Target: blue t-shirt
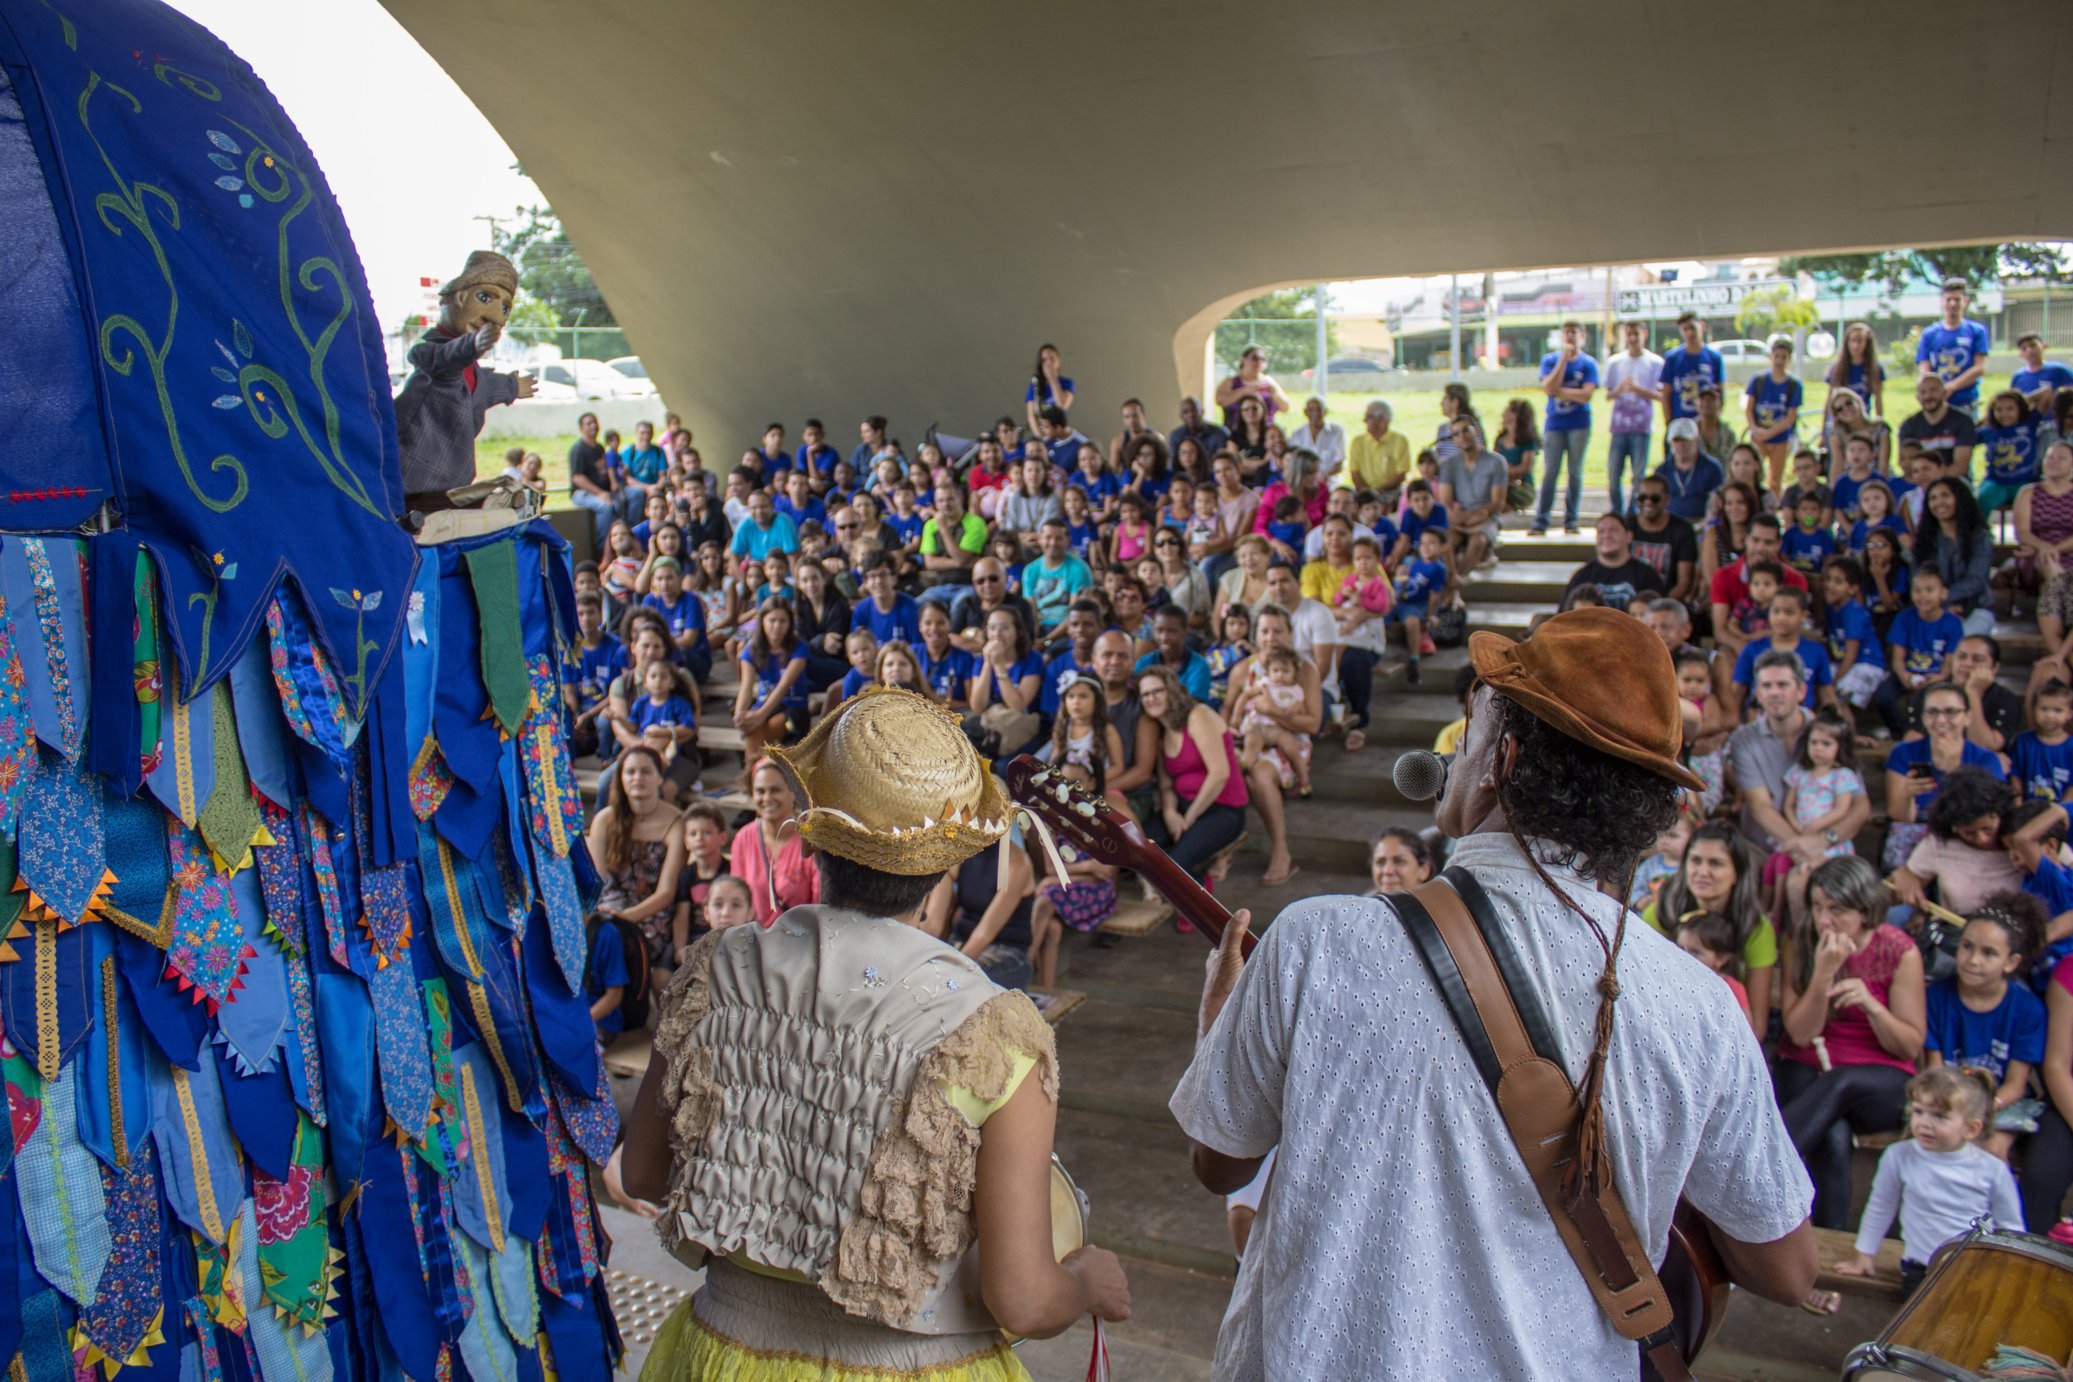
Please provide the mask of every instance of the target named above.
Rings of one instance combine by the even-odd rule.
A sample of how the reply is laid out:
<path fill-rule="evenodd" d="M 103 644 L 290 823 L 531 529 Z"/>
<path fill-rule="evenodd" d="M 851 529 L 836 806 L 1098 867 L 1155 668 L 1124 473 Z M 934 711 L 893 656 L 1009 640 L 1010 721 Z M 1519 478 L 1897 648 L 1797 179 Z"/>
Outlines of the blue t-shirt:
<path fill-rule="evenodd" d="M 1876 530 L 1884 530 L 1892 533 L 1899 539 L 1902 552 L 1909 550 L 1905 525 L 1899 517 L 1890 513 L 1876 523 L 1861 517 L 1851 526 L 1848 547 L 1850 555 L 1862 557 L 1870 533 Z"/>
<path fill-rule="evenodd" d="M 1041 679 L 1045 671 L 1045 665 L 1040 655 L 1032 652 L 1024 655 L 1009 670 L 1009 678 L 1018 684 L 1024 677 L 1035 675 Z M 971 675 L 975 681 L 982 676 L 987 679 L 992 700 L 998 703 L 1001 699 L 999 678 L 982 658 L 973 658 L 970 665 Z"/>
<path fill-rule="evenodd" d="M 1590 404 L 1549 397 L 1546 401 L 1544 431 L 1589 430 L 1592 421 Z M 1596 385 L 1601 381 L 1597 364 L 1588 354 L 1580 353 L 1564 368 L 1559 387 L 1574 388 Z M 1551 351 L 1544 356 L 1539 367 L 1540 378 L 1544 381 L 1552 374 L 1561 358 L 1560 351 Z"/>
<path fill-rule="evenodd" d="M 1928 362 L 1935 373 L 1947 382 L 1969 369 L 1978 359 L 1987 355 L 1990 347 L 1989 331 L 1982 323 L 1964 319 L 1957 328 L 1946 327 L 1940 321 L 1924 330 L 1918 344 L 1917 363 Z M 1968 409 L 1978 401 L 1978 386 L 1976 382 L 1960 390 L 1951 392 L 1947 400 L 1952 407 Z"/>
<path fill-rule="evenodd" d="M 1060 469 L 1073 467 L 1080 447 L 1085 442 L 1085 438 L 1074 434 L 1062 439 L 1054 439 L 1046 440 L 1042 443 L 1052 464 Z"/>
<path fill-rule="evenodd" d="M 920 540 L 927 518 L 918 511 L 904 517 L 894 512 L 889 512 L 885 515 L 884 522 L 893 528 L 903 545 Z"/>
<path fill-rule="evenodd" d="M 730 550 L 733 555 L 761 561 L 772 551 L 783 551 L 789 555 L 798 551 L 799 546 L 796 526 L 788 515 L 780 511 L 773 516 L 770 528 L 761 528 L 752 520 L 744 522 L 735 528 Z"/>
<path fill-rule="evenodd" d="M 2011 388 L 2028 396 L 2049 384 L 2054 389 L 2073 385 L 2073 370 L 2062 363 L 2047 361 L 2035 371 L 2025 367 L 2016 371 L 2011 378 Z"/>
<path fill-rule="evenodd" d="M 1883 481 L 1892 496 L 1893 502 L 1890 517 L 1898 514 L 1901 499 L 1916 488 L 1913 483 L 1898 475 L 1883 475 L 1875 471 L 1863 480 L 1855 479 L 1845 472 L 1836 479 L 1831 488 L 1833 507 L 1855 518 L 1862 510 L 1857 498 L 1861 489 L 1875 479 Z"/>
<path fill-rule="evenodd" d="M 855 605 L 852 612 L 852 627 L 869 629 L 880 645 L 897 640 L 913 645 L 920 644 L 919 603 L 913 596 L 896 592 L 894 606 L 890 611 L 881 611 L 871 597 L 867 596 Z"/>
<path fill-rule="evenodd" d="M 1378 515 L 1371 529 L 1373 537 L 1383 558 L 1387 559 L 1398 536 L 1399 530 L 1395 522 L 1386 515 Z M 1439 512 L 1436 505 L 1434 511 Z"/>
<path fill-rule="evenodd" d="M 2064 800 L 2073 783 L 2073 735 L 2054 745 L 2044 743 L 2033 729 L 2019 734 L 2011 747 L 2013 775 L 2027 796 L 2054 801 Z"/>
<path fill-rule="evenodd" d="M 794 456 L 794 464 L 798 469 L 827 475 L 840 458 L 835 448 L 825 442 L 811 452 L 803 442 L 797 449 Z"/>
<path fill-rule="evenodd" d="M 2055 918 L 2073 909 L 2073 874 L 2052 857 L 2044 856 L 2039 859 L 2036 871 L 2023 881 L 2022 890 L 2036 897 L 2043 903 L 2048 918 Z M 2033 966 L 2030 981 L 2039 993 L 2048 992 L 2048 984 L 2057 965 L 2066 954 L 2073 953 L 2073 935 L 2048 944 Z"/>
<path fill-rule="evenodd" d="M 1864 405 L 1863 410 L 1869 415 L 1872 389 L 1867 379 L 1867 368 L 1864 364 L 1854 362 L 1846 365 L 1846 377 L 1843 386 L 1857 394 Z"/>
<path fill-rule="evenodd" d="M 774 652 L 765 657 L 759 664 L 745 648 L 740 658 L 746 669 L 745 675 L 755 683 L 755 704 L 759 705 L 769 698 L 790 666 L 795 663 L 801 667 L 800 675 L 795 678 L 782 704 L 785 708 L 804 710 L 808 699 L 807 679 L 804 673 L 806 654 L 804 644 L 796 644 L 789 654 Z"/>
<path fill-rule="evenodd" d="M 803 505 L 795 504 L 788 495 L 780 494 L 773 498 L 773 504 L 779 515 L 788 519 L 796 527 L 801 527 L 809 521 L 820 525 L 824 531 L 828 528 L 827 513 L 824 503 L 819 499 L 810 496 Z"/>
<path fill-rule="evenodd" d="M 1840 664 L 1846 652 L 1848 642 L 1854 640 L 1859 644 L 1857 663 L 1883 670 L 1886 665 L 1885 654 L 1870 614 L 1861 600 L 1853 599 L 1841 606 L 1829 608 L 1825 617 L 1825 626 L 1832 664 Z"/>
<path fill-rule="evenodd" d="M 1098 526 L 1091 522 L 1083 525 L 1067 524 L 1069 547 L 1074 555 L 1084 561 L 1089 560 L 1100 535 Z"/>
<path fill-rule="evenodd" d="M 594 1002 L 612 988 L 623 989 L 632 982 L 619 929 L 608 921 L 599 920 L 590 939 L 585 974 L 584 996 Z M 607 1037 L 624 1030 L 624 993 L 620 1005 L 596 1020 L 597 1031 Z"/>
<path fill-rule="evenodd" d="M 1978 443 L 1986 457 L 1986 478 L 2001 485 L 2013 487 L 2031 483 L 2038 479 L 2040 455 L 2037 443 L 2039 416 L 2032 414 L 2010 427 L 1983 424 L 1977 429 Z"/>
<path fill-rule="evenodd" d="M 595 648 L 579 641 L 576 651 L 577 668 L 575 682 L 579 709 L 587 709 L 605 699 L 611 681 L 627 668 L 627 656 L 623 643 L 611 633 L 604 632 Z"/>
<path fill-rule="evenodd" d="M 1795 647 L 1789 650 L 1798 656 L 1807 672 L 1806 687 L 1803 705 L 1808 708 L 1814 707 L 1817 688 L 1834 684 L 1833 667 L 1827 647 L 1817 640 L 1802 636 Z M 1753 686 L 1755 663 L 1764 654 L 1775 650 L 1769 638 L 1758 638 L 1745 645 L 1738 657 L 1732 675 L 1734 684 L 1745 687 Z"/>
<path fill-rule="evenodd" d="M 1925 819 L 1930 805 L 1944 778 L 1943 770 L 1936 768 L 1932 758 L 1930 741 L 1924 738 L 1899 743 L 1890 751 L 1886 764 L 1887 770 L 1906 776 L 1910 769 L 1918 763 L 1930 765 L 1934 778 L 1933 786 L 1916 794 L 1918 818 Z M 1980 768 L 1996 778 L 2005 781 L 2007 776 L 1998 755 L 1967 740 L 1962 743 L 1961 766 Z"/>
<path fill-rule="evenodd" d="M 1407 555 L 1416 555 L 1421 535 L 1427 527 L 1448 530 L 1450 525 L 1447 509 L 1435 502 L 1427 515 L 1421 518 L 1415 508 L 1405 507 L 1401 522 L 1401 534 L 1410 541 Z"/>
<path fill-rule="evenodd" d="M 673 604 L 665 602 L 660 595 L 651 594 L 643 598 L 643 606 L 659 611 L 668 623 L 672 640 L 681 639 L 686 633 L 697 632 L 701 637 L 692 644 L 695 649 L 702 641 L 707 627 L 704 603 L 696 593 L 682 592 Z"/>
<path fill-rule="evenodd" d="M 622 463 L 629 474 L 637 481 L 643 484 L 652 484 L 659 479 L 667 468 L 667 458 L 660 447 L 652 446 L 645 448 L 628 447 L 622 453 Z"/>
<path fill-rule="evenodd" d="M 838 699 L 845 701 L 857 695 L 864 687 L 874 684 L 876 677 L 852 667 L 845 674 L 840 684 Z"/>
<path fill-rule="evenodd" d="M 1664 481 L 1668 491 L 1667 508 L 1671 514 L 1695 523 L 1705 519 L 1711 494 L 1725 482 L 1725 470 L 1718 461 L 1702 453 L 1695 460 L 1690 472 L 1681 471 L 1674 461 L 1666 461 L 1654 471 L 1652 477 Z"/>
<path fill-rule="evenodd" d="M 1022 572 L 1021 591 L 1035 608 L 1040 626 L 1047 629 L 1062 621 L 1072 600 L 1093 587 L 1094 579 L 1088 564 L 1077 557 L 1070 555 L 1054 569 L 1047 559 L 1040 558 L 1025 565 Z"/>
<path fill-rule="evenodd" d="M 1402 565 L 1396 583 L 1399 608 L 1411 607 L 1408 612 L 1421 613 L 1432 595 L 1444 587 L 1448 578 L 1448 568 L 1442 563 L 1427 561 L 1419 557 L 1408 557 Z"/>
<path fill-rule="evenodd" d="M 1784 532 L 1781 543 L 1781 553 L 1786 563 L 1804 574 L 1816 574 L 1828 558 L 1836 554 L 1838 547 L 1833 532 L 1822 526 L 1809 531 L 1795 523 Z"/>
<path fill-rule="evenodd" d="M 680 695 L 671 695 L 664 703 L 657 705 L 650 696 L 643 694 L 634 701 L 630 708 L 630 718 L 635 728 L 643 731 L 655 727 L 674 728 L 696 728 L 695 714 L 688 700 Z"/>
<path fill-rule="evenodd" d="M 1050 406 L 1054 403 L 1055 399 L 1050 381 L 1033 378 L 1025 390 L 1025 402 L 1036 403 L 1040 408 Z M 1059 385 L 1064 391 L 1077 394 L 1074 379 L 1060 375 Z M 1041 383 L 1041 394 L 1038 392 Z"/>
<path fill-rule="evenodd" d="M 1215 670 L 1201 653 L 1190 650 L 1186 664 L 1178 673 L 1179 680 L 1190 696 L 1199 701 L 1210 701 Z M 1157 650 L 1142 656 L 1135 665 L 1134 671 L 1140 674 L 1163 660 Z"/>
<path fill-rule="evenodd" d="M 1082 470 L 1075 469 L 1068 479 L 1070 485 L 1086 493 L 1091 507 L 1098 511 L 1105 500 L 1120 494 L 1123 488 L 1121 478 L 1111 471 L 1103 470 L 1090 480 Z"/>
<path fill-rule="evenodd" d="M 1889 629 L 1888 642 L 1903 649 L 1903 660 L 1897 670 L 1903 670 L 1917 677 L 1934 676 L 1942 670 L 1947 657 L 1964 636 L 1963 622 L 1958 615 L 1946 609 L 1943 615 L 1932 621 L 1924 620 L 1916 609 L 1911 605 L 1898 613 Z"/>
<path fill-rule="evenodd" d="M 1749 380 L 1745 390 L 1746 396 L 1754 402 L 1754 419 L 1757 426 L 1769 428 L 1796 417 L 1803 401 L 1803 384 L 1797 377 L 1789 374 L 1784 381 L 1775 381 L 1767 370 Z M 1793 439 L 1793 431 L 1787 431 L 1768 443 L 1772 445 L 1789 444 Z"/>
<path fill-rule="evenodd" d="M 1092 668 L 1079 664 L 1071 648 L 1067 648 L 1047 663 L 1040 693 L 1039 708 L 1044 715 L 1053 716 L 1057 714 L 1064 689 L 1077 677 L 1095 675 Z"/>
<path fill-rule="evenodd" d="M 913 646 L 924 679 L 937 697 L 946 701 L 965 698 L 969 679 L 973 674 L 975 661 L 966 650 L 953 646 L 947 647 L 941 658 L 932 657 L 924 643 L 917 641 Z"/>
<path fill-rule="evenodd" d="M 2007 987 L 2001 1002 L 1989 1012 L 1977 1012 L 1967 1006 L 1959 995 L 1955 977 L 1941 979 L 1927 987 L 1924 1051 L 1940 1053 L 1946 1065 L 1989 1070 L 1997 1082 L 2005 1078 L 2009 1062 L 2020 1061 L 2035 1067 L 2044 1059 L 2047 1019 L 2044 1002 L 2022 984 L 2020 974 Z"/>
<path fill-rule="evenodd" d="M 1667 389 L 1671 418 L 1697 418 L 1699 395 L 1704 385 L 1720 386 L 1725 378 L 1724 361 L 1718 351 L 1706 347 L 1694 354 L 1681 344 L 1664 354 L 1659 383 Z"/>

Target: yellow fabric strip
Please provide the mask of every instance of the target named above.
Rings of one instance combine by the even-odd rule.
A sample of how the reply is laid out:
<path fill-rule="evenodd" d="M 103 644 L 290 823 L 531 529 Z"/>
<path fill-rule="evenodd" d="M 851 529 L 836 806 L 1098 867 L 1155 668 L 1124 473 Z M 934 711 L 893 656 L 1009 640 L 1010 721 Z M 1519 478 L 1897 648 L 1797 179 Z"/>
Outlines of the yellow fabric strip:
<path fill-rule="evenodd" d="M 191 759 L 192 745 L 189 718 L 191 710 L 176 694 L 164 698 L 170 725 L 170 743 L 168 751 L 173 755 L 180 819 L 191 828 L 198 818 Z"/>
<path fill-rule="evenodd" d="M 35 936 L 34 965 L 34 988 L 38 1039 L 37 1068 L 44 1081 L 56 1080 L 59 1072 L 61 1051 L 55 965 L 55 943 L 57 927 L 53 924 L 38 923 L 31 926 Z"/>
<path fill-rule="evenodd" d="M 505 1246 L 505 1235 L 497 1202 L 496 1189 L 490 1164 L 488 1142 L 473 1074 L 473 1065 L 458 1063 L 465 1115 L 475 1173 L 477 1178 L 493 1252 L 501 1254 Z"/>
<path fill-rule="evenodd" d="M 194 1170 L 198 1209 L 211 1241 L 224 1242 L 224 1230 L 213 1189 L 207 1155 L 198 1125 L 198 1116 L 191 1091 L 187 1071 L 174 1065 L 171 1072 Z"/>
<path fill-rule="evenodd" d="M 504 1084 L 508 1106 L 515 1112 L 524 1113 L 523 1100 L 515 1078 L 501 1045 L 488 1004 L 486 990 L 482 984 L 467 980 L 466 986 L 477 1028 Z"/>
<path fill-rule="evenodd" d="M 453 870 L 451 849 L 441 838 L 436 843 L 444 890 L 443 899 L 450 912 L 454 929 L 471 977 L 479 978 L 483 972 L 483 966 L 472 945 L 465 911 L 460 902 L 457 879 Z"/>
<path fill-rule="evenodd" d="M 118 1168 L 127 1168 L 129 1157 L 125 1128 L 118 1036 L 117 974 L 115 960 L 111 955 L 103 959 L 101 967 L 103 1026 L 107 1047 L 107 1075 L 114 1157 Z"/>

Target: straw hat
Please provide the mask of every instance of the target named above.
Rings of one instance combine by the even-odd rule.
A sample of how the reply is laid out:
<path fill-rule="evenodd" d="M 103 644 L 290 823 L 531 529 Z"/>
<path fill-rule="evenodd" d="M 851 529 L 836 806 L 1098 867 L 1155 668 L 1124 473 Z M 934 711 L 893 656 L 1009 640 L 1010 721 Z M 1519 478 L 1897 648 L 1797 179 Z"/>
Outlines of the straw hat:
<path fill-rule="evenodd" d="M 492 251 L 479 250 L 470 252 L 462 273 L 439 288 L 439 296 L 443 298 L 479 284 L 486 284 L 501 288 L 508 294 L 515 297 L 519 283 L 518 273 L 508 258 Z"/>
<path fill-rule="evenodd" d="M 1648 626 L 1624 612 L 1601 607 L 1585 607 L 1551 617 L 1523 642 L 1484 630 L 1470 635 L 1469 657 L 1480 680 L 1568 736 L 1696 791 L 1704 787 L 1699 778 L 1677 760 L 1683 738 L 1682 710 L 1668 648 Z"/>
<path fill-rule="evenodd" d="M 1013 808 L 1002 786 L 965 735 L 958 715 L 913 692 L 873 685 L 829 714 L 797 746 L 768 750 L 798 785 L 804 806 L 798 818 L 798 832 L 812 847 L 888 873 L 916 876 L 945 872 L 1007 835 Z"/>

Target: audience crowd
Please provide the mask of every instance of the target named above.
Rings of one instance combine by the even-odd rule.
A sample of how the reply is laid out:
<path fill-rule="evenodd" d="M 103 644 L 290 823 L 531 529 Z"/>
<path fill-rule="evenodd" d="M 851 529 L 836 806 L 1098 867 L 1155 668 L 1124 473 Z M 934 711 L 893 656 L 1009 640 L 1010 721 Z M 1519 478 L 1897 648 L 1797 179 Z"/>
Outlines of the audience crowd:
<path fill-rule="evenodd" d="M 1584 355 L 1575 323 L 1541 363 L 1541 399 L 1511 399 L 1488 429 L 1466 385 L 1448 385 L 1437 436 L 1406 438 L 1380 399 L 1349 434 L 1312 398 L 1298 410 L 1254 348 L 1206 401 L 1184 398 L 1169 429 L 1132 398 L 1107 436 L 1075 425 L 1076 387 L 1055 347 L 1039 350 L 1019 411 L 973 439 L 932 432 L 910 449 L 875 415 L 841 448 L 818 419 L 772 424 L 721 479 L 675 416 L 626 445 L 587 414 L 569 458 L 571 499 L 594 517 L 599 557 L 576 568 L 581 638 L 569 707 L 574 746 L 607 764 L 589 842 L 607 886 L 593 928 L 590 986 L 601 1038 L 636 1024 L 681 946 L 710 927 L 760 922 L 816 895 L 789 785 L 761 755 L 867 685 L 903 686 L 953 709 L 988 756 L 1035 753 L 1135 815 L 1180 864 L 1213 887 L 1255 817 L 1272 885 L 1296 873 L 1285 800 L 1309 794 L 1313 741 L 1331 733 L 1364 750 L 1378 681 L 1421 682 L 1421 660 L 1464 636 L 1463 580 L 1497 559 L 1500 517 L 1530 510 L 1532 534 L 1582 521 L 1582 467 L 1605 414 L 1608 504 L 1561 606 L 1609 605 L 1648 622 L 1670 650 L 1686 712 L 1686 756 L 1706 788 L 1636 873 L 1630 899 L 1642 916 L 1727 979 L 1774 1058 L 1781 1108 L 1817 1186 L 1816 1224 L 1845 1226 L 1853 1146 L 1971 1106 L 1919 1072 L 1949 1065 L 1986 1090 L 1977 1143 L 2020 1168 L 2022 1213 L 2039 1232 L 2055 1224 L 2073 1171 L 2073 857 L 2066 848 L 2073 747 L 2073 374 L 2026 336 L 2011 388 L 1981 399 L 1988 339 L 1953 282 L 1910 381 L 1888 381 L 1873 330 L 1850 326 L 1816 418 L 1783 340 L 1729 422 L 1723 362 L 1688 315 L 1677 347 L 1657 357 L 1633 323 L 1605 361 Z M 1063 883 L 1032 849 L 1010 848 L 945 878 L 924 921 L 1010 986 L 1050 985 L 1064 927 L 1095 932 L 1120 904 L 1113 870 L 1068 850 Z M 2003 685 L 1995 616 L 2034 606 L 2042 643 L 2024 692 Z M 1374 853 L 1377 889 L 1413 885 L 1436 866 L 1432 842 L 1391 830 Z M 738 812 L 702 795 L 700 765 L 716 750 L 743 754 Z M 1996 563 L 1994 522 L 2013 529 L 2013 553 Z"/>

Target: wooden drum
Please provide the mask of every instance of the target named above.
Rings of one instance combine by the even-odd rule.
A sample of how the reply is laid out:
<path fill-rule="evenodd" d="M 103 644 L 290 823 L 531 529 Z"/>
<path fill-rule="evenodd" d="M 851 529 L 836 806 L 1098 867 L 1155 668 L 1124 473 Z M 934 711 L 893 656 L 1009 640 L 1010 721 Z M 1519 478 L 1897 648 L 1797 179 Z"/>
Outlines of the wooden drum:
<path fill-rule="evenodd" d="M 1977 1231 L 1938 1250 L 1921 1287 L 1910 1297 L 1877 1341 L 1858 1346 L 1845 1360 L 1844 1382 L 1870 1382 L 1874 1379 L 1946 1379 L 1973 1382 L 2001 1344 L 2026 1347 L 2064 1364 L 2073 1353 L 2073 1250 L 2040 1236 Z"/>

